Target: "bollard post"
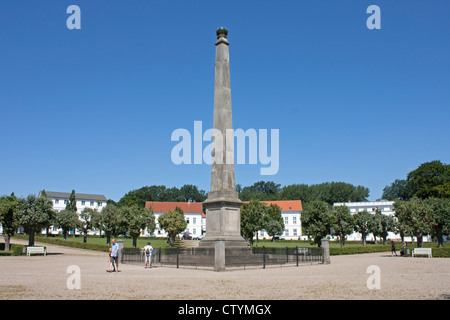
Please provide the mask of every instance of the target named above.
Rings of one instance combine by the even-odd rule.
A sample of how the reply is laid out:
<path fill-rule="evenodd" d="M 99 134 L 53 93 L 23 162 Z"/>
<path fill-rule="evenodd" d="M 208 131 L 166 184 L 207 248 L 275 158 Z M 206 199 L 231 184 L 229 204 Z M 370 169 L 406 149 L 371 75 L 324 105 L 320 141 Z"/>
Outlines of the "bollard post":
<path fill-rule="evenodd" d="M 266 250 L 264 245 L 263 247 L 263 269 L 265 269 L 266 263 Z"/>
<path fill-rule="evenodd" d="M 329 264 L 331 263 L 330 256 L 329 243 L 327 239 L 322 239 L 321 241 L 321 245 L 323 257 L 323 259 L 322 263 L 325 264 Z"/>

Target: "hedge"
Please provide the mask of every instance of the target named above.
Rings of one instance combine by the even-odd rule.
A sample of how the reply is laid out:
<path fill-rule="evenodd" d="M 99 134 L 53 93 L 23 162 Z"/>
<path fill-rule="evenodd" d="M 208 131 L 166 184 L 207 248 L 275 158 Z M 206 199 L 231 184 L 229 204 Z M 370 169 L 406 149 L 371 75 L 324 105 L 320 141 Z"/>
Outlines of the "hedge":
<path fill-rule="evenodd" d="M 345 247 L 330 247 L 330 255 L 337 255 L 356 254 L 369 253 L 382 252 L 386 252 L 391 253 L 391 246 L 389 245 L 384 246 L 380 245 L 380 246 L 355 247 L 353 246 Z M 437 247 L 432 247 L 432 257 L 439 257 L 450 258 L 450 247 L 439 248 Z M 408 256 L 411 256 L 413 249 L 417 246 L 409 247 L 410 252 Z M 400 254 L 400 245 L 396 247 L 396 251 L 399 256 Z"/>
<path fill-rule="evenodd" d="M 10 250 L 8 251 L 4 251 L 5 244 L 4 243 L 0 243 L 0 256 L 18 256 L 22 255 L 23 249 L 24 248 L 28 246 L 17 244 L 10 244 Z"/>
<path fill-rule="evenodd" d="M 80 242 L 54 238 L 49 238 L 45 237 L 35 236 L 35 242 L 40 242 L 50 244 L 70 247 L 84 249 L 97 251 L 108 252 L 111 246 L 105 244 L 105 245 L 90 243 L 86 243 Z M 13 236 L 20 239 L 28 239 L 28 236 L 18 235 Z"/>

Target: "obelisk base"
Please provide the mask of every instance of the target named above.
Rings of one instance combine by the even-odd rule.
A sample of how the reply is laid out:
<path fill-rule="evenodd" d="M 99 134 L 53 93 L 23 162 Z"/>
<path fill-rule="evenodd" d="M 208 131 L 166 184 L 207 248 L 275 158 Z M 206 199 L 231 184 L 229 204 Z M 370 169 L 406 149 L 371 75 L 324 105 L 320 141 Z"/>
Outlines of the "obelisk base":
<path fill-rule="evenodd" d="M 199 248 L 214 248 L 215 252 L 215 261 L 214 270 L 219 271 L 225 270 L 225 251 L 227 248 L 240 249 L 248 248 L 248 244 L 240 233 L 240 208 L 243 203 L 239 200 L 232 200 L 232 201 L 224 199 L 220 200 L 216 198 L 214 201 L 208 200 L 204 202 L 206 210 L 206 228 L 207 232 L 205 238 L 199 242 Z"/>

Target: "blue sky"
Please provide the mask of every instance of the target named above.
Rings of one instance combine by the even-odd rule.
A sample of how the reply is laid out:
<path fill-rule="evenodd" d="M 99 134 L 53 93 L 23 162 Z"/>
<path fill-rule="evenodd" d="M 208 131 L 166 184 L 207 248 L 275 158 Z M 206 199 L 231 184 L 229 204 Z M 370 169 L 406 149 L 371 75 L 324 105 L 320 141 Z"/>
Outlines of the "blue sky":
<path fill-rule="evenodd" d="M 170 152 L 176 144 L 169 139 L 176 128 L 184 128 L 193 132 L 194 121 L 203 121 L 203 129 L 212 127 L 214 86 L 215 30 L 223 25 L 229 30 L 233 119 L 234 128 L 280 129 L 280 168 L 275 176 L 260 176 L 261 165 L 236 165 L 236 182 L 246 186 L 263 179 L 286 185 L 300 183 L 313 184 L 331 181 L 342 181 L 370 188 L 370 201 L 379 198 L 384 187 L 425 162 L 435 160 L 449 163 L 450 41 L 450 1 L 393 1 L 371 0 L 328 1 L 180 0 L 12 1 L 0 0 L 0 108 L 1 112 L 0 193 L 24 196 L 45 190 L 104 194 L 117 202 L 127 191 L 147 185 L 181 186 L 192 183 L 209 192 L 211 168 L 207 165 L 173 165 Z M 81 8 L 81 30 L 68 30 L 66 8 L 73 3 Z M 381 8 L 381 30 L 368 30 L 366 8 L 373 3 Z"/>

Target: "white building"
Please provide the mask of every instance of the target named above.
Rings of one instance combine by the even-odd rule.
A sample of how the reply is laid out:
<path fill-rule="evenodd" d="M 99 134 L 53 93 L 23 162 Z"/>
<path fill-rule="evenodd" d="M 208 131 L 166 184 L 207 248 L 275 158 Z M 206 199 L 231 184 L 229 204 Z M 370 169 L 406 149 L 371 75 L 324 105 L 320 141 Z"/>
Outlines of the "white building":
<path fill-rule="evenodd" d="M 363 202 L 342 202 L 333 204 L 333 208 L 344 205 L 348 207 L 352 215 L 358 212 L 366 210 L 371 214 L 375 214 L 376 209 L 380 209 L 381 213 L 395 218 L 395 212 L 393 207 L 394 201 L 379 200 L 381 201 Z M 361 241 L 362 237 L 361 233 L 354 232 L 350 235 L 346 237 L 347 240 L 354 241 Z M 401 241 L 401 236 L 390 231 L 387 238 L 388 240 Z M 368 241 L 375 241 L 373 234 L 369 234 L 366 239 Z M 409 242 L 412 241 L 411 237 L 405 235 L 404 240 Z M 431 241 L 426 235 L 423 239 L 424 242 Z M 414 237 L 414 241 L 417 241 L 416 237 Z"/>
<path fill-rule="evenodd" d="M 189 232 L 190 236 L 194 238 L 198 237 L 202 235 L 202 218 L 203 210 L 201 202 L 157 202 L 147 201 L 145 207 L 148 208 L 152 208 L 155 216 L 156 224 L 156 228 L 154 234 L 149 234 L 146 229 L 141 235 L 145 236 L 167 237 L 168 235 L 166 231 L 160 228 L 158 221 L 159 216 L 166 212 L 173 210 L 178 207 L 183 211 L 185 219 L 187 223 L 186 230 L 180 233 L 180 237 L 185 232 Z"/>
<path fill-rule="evenodd" d="M 260 201 L 268 206 L 272 204 L 279 206 L 281 211 L 281 215 L 284 221 L 285 229 L 283 233 L 280 237 L 281 239 L 290 240 L 306 240 L 307 236 L 302 236 L 302 226 L 301 221 L 302 205 L 301 200 L 286 200 L 282 201 Z M 258 239 L 271 239 L 271 235 L 270 237 L 265 230 L 258 231 Z"/>
<path fill-rule="evenodd" d="M 85 208 L 89 208 L 96 209 L 100 212 L 107 204 L 107 199 L 104 195 L 94 194 L 75 193 L 77 212 L 79 215 L 83 210 Z M 57 212 L 65 209 L 66 205 L 69 200 L 71 193 L 62 192 L 46 191 L 47 199 L 53 201 L 53 210 Z M 57 228 L 53 226 L 49 231 L 52 234 L 57 234 L 63 230 Z M 46 230 L 43 230 L 42 233 L 46 233 Z M 90 232 L 91 235 L 95 232 Z"/>

